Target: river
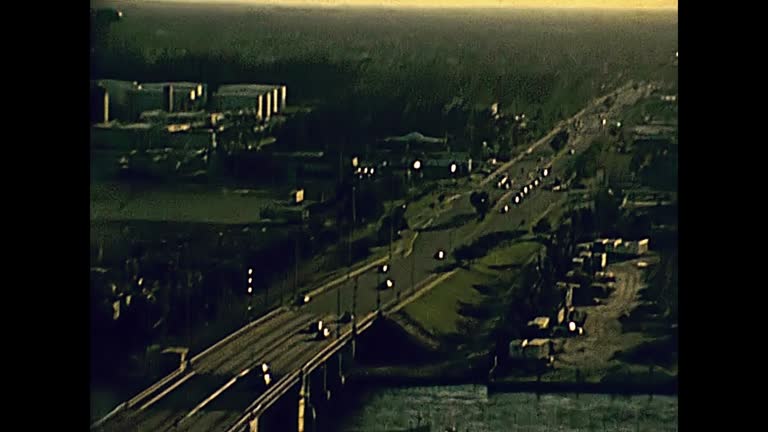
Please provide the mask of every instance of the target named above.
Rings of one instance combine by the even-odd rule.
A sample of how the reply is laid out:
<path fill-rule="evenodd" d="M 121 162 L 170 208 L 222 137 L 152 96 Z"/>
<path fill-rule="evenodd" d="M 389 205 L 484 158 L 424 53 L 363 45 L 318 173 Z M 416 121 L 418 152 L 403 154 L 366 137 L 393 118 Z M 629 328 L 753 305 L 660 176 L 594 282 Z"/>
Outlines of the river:
<path fill-rule="evenodd" d="M 455 425 L 458 431 L 509 432 L 582 431 L 671 432 L 677 430 L 678 400 L 676 396 L 617 396 L 602 394 L 543 394 L 538 397 L 532 393 L 499 393 L 489 394 L 484 386 L 463 385 L 463 386 L 392 388 L 362 391 L 354 404 L 331 430 L 335 432 L 385 432 L 403 430 L 415 423 L 419 414 L 432 425 L 432 432 L 443 432 L 446 427 Z"/>

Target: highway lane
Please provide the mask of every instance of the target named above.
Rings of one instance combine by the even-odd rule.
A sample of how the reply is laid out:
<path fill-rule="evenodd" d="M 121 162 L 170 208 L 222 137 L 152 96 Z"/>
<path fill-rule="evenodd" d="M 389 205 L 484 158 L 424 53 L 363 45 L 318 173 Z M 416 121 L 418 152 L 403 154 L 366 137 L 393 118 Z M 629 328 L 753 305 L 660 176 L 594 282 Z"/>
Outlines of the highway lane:
<path fill-rule="evenodd" d="M 243 380 L 234 385 L 224 394 L 198 413 L 195 417 L 190 419 L 175 430 L 187 432 L 212 432 L 225 431 L 240 418 L 247 407 L 263 393 L 261 387 L 254 381 L 259 379 L 257 375 L 248 380 Z M 299 369 L 313 358 L 319 352 L 333 342 L 333 337 L 322 340 L 315 340 L 314 335 L 302 334 L 293 336 L 275 355 L 275 360 L 271 363 L 271 367 L 277 380 L 294 371 Z M 340 324 L 333 322 L 333 317 L 328 316 L 329 327 L 335 332 L 336 326 L 340 326 L 342 331 L 350 329 L 350 324 Z"/>
<path fill-rule="evenodd" d="M 396 289 L 380 290 L 381 303 L 385 304 L 395 298 L 398 290 L 408 290 L 446 263 L 435 260 L 434 255 L 439 248 L 449 252 L 449 245 L 454 248 L 491 232 L 522 228 L 535 220 L 565 198 L 565 194 L 549 191 L 540 186 L 524 200 L 522 205 L 517 207 L 512 204 L 512 196 L 531 180 L 530 176 L 546 166 L 551 166 L 553 172 L 546 178 L 544 184 L 548 184 L 557 176 L 562 176 L 562 171 L 569 162 L 588 147 L 592 139 L 602 133 L 601 121 L 604 117 L 610 121 L 620 120 L 621 109 L 636 102 L 640 97 L 648 94 L 644 86 L 634 91 L 629 84 L 624 86 L 610 109 L 604 109 L 601 97 L 569 120 L 561 122 L 557 128 L 529 147 L 530 152 L 525 152 L 504 164 L 492 174 L 479 182 L 482 189 L 489 191 L 493 201 L 506 195 L 505 201 L 511 204 L 510 213 L 500 214 L 498 210 L 505 202 L 500 200 L 484 221 L 478 221 L 474 210 L 469 201 L 470 191 L 476 190 L 478 182 L 471 185 L 460 184 L 451 195 L 462 195 L 450 203 L 447 209 L 437 206 L 430 225 L 434 229 L 420 230 L 411 255 L 397 254 L 390 264 L 390 274 L 378 275 L 375 269 L 361 274 L 358 279 L 356 314 L 362 316 L 376 308 L 377 284 L 388 276 L 394 280 Z M 305 308 L 314 312 L 336 311 L 340 302 L 342 312 L 352 309 L 354 280 L 350 280 L 316 297 Z M 558 130 L 572 124 L 576 118 L 589 127 L 583 129 L 588 133 L 576 133 L 571 130 L 571 139 L 566 149 L 554 156 L 548 143 Z M 494 189 L 496 177 L 503 172 L 508 173 L 513 181 L 511 191 Z M 574 149 L 575 155 L 569 155 L 569 148 Z"/>
<path fill-rule="evenodd" d="M 215 359 L 195 366 L 179 385 L 166 395 L 148 406 L 144 405 L 127 415 L 106 424 L 101 430 L 108 431 L 150 431 L 165 430 L 198 404 L 224 385 L 230 379 L 255 363 L 274 358 L 273 352 L 283 344 L 285 340 L 308 326 L 321 317 L 304 311 L 297 314 L 289 313 L 281 314 L 259 327 L 260 331 L 249 331 L 245 337 L 238 337 L 236 343 L 220 348 Z"/>

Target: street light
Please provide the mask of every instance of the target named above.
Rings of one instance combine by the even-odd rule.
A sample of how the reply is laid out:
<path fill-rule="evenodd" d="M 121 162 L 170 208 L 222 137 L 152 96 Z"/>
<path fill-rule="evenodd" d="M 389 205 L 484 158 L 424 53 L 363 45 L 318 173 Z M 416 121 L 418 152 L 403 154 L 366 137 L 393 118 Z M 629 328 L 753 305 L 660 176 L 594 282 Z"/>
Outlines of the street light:
<path fill-rule="evenodd" d="M 417 159 L 418 160 L 415 160 L 413 164 L 413 168 L 414 170 L 418 170 L 420 169 L 422 165 L 421 161 Z"/>
<path fill-rule="evenodd" d="M 546 167 L 543 171 L 543 176 L 546 177 L 547 177 L 549 173 L 549 169 L 547 168 Z"/>
<path fill-rule="evenodd" d="M 443 260 L 445 258 L 445 254 L 444 250 L 438 250 L 435 257 L 439 260 Z"/>
<path fill-rule="evenodd" d="M 389 269 L 389 265 L 387 264 L 383 264 L 379 269 L 381 274 L 382 273 L 387 273 Z"/>
<path fill-rule="evenodd" d="M 451 174 L 452 174 L 456 173 L 457 169 L 457 165 L 456 163 L 452 163 L 450 166 L 450 170 Z"/>
<path fill-rule="evenodd" d="M 520 202 L 520 196 L 518 195 L 516 195 L 514 199 L 515 204 L 519 204 Z"/>
<path fill-rule="evenodd" d="M 528 186 L 525 186 L 523 189 L 523 193 L 526 194 L 527 194 L 529 189 Z"/>

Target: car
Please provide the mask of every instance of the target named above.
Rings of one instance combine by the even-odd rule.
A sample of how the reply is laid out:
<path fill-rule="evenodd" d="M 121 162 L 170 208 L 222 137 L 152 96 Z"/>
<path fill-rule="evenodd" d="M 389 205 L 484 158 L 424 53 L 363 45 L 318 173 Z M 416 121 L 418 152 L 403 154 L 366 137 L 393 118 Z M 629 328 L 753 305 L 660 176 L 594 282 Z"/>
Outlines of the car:
<path fill-rule="evenodd" d="M 311 299 L 309 295 L 305 294 L 299 294 L 294 300 L 294 305 L 297 306 L 302 306 L 310 302 Z"/>
<path fill-rule="evenodd" d="M 497 178 L 496 187 L 500 189 L 505 188 L 505 189 L 509 189 L 511 184 L 509 177 L 507 174 L 502 174 L 504 175 L 501 175 Z"/>
<path fill-rule="evenodd" d="M 323 329 L 318 331 L 316 334 L 316 339 L 319 340 L 327 339 L 330 335 L 330 330 L 328 327 L 324 327 Z"/>
<path fill-rule="evenodd" d="M 325 328 L 325 324 L 322 320 L 318 320 L 313 322 L 309 325 L 307 330 L 311 333 L 318 332 L 322 331 L 323 328 Z"/>

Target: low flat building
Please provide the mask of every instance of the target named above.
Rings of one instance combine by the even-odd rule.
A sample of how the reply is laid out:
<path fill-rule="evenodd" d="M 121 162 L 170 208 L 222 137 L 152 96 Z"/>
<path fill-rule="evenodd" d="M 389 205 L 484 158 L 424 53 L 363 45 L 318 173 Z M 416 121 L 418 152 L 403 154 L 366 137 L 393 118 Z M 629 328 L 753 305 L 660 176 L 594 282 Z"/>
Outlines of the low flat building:
<path fill-rule="evenodd" d="M 144 149 L 151 148 L 153 144 L 161 139 L 161 131 L 150 123 L 141 123 L 121 124 L 116 122 L 106 123 L 102 123 L 92 126 L 91 131 L 91 148 L 98 150 L 123 150 L 127 151 L 137 149 Z"/>
<path fill-rule="evenodd" d="M 254 113 L 257 118 L 261 120 L 267 120 L 273 115 L 282 112 L 286 108 L 287 89 L 285 85 L 256 84 L 231 84 L 220 86 L 218 90 L 212 98 L 212 107 L 217 110 L 222 112 L 231 111 L 239 111 L 241 110 Z"/>
<path fill-rule="evenodd" d="M 108 121 L 117 120 L 127 122 L 136 120 L 130 118 L 130 111 L 129 94 L 131 90 L 135 88 L 139 83 L 131 81 L 101 79 L 103 80 L 96 80 L 91 82 L 93 88 L 101 88 L 104 92 L 108 94 Z M 99 119 L 99 123 L 104 123 L 103 117 Z"/>
<path fill-rule="evenodd" d="M 140 115 L 146 111 L 159 110 L 165 111 L 170 113 L 175 112 L 197 111 L 205 108 L 206 87 L 203 83 L 181 82 L 165 82 L 163 83 L 140 83 L 128 91 L 129 119 L 133 121 L 139 119 Z"/>
<path fill-rule="evenodd" d="M 639 256 L 644 254 L 648 252 L 649 248 L 649 239 L 642 239 L 638 241 L 627 241 L 622 244 L 621 247 L 616 249 L 614 253 L 622 255 Z"/>
<path fill-rule="evenodd" d="M 402 136 L 389 137 L 379 140 L 375 147 L 380 150 L 386 150 L 396 154 L 403 155 L 418 152 L 430 153 L 447 151 L 447 139 L 443 138 L 428 137 L 418 132 L 412 132 Z"/>
<path fill-rule="evenodd" d="M 509 345 L 509 356 L 511 360 L 540 360 L 549 361 L 551 357 L 553 344 L 550 339 L 540 338 L 538 339 L 534 339 L 512 340 Z"/>

